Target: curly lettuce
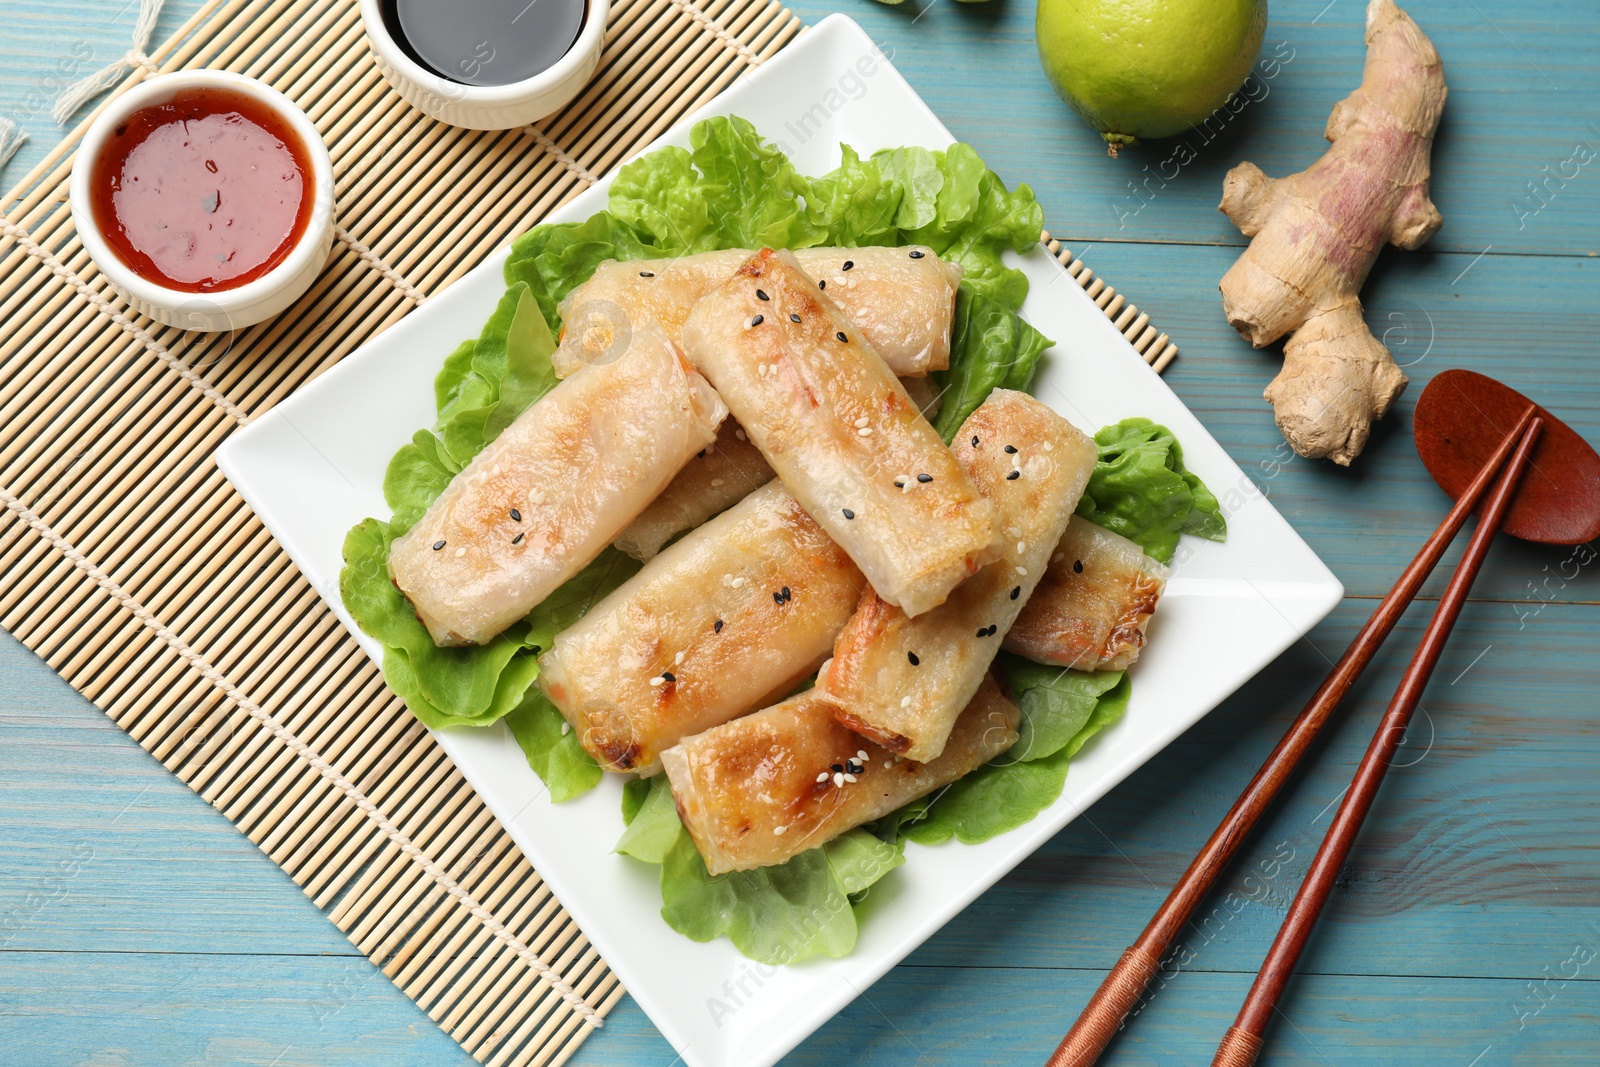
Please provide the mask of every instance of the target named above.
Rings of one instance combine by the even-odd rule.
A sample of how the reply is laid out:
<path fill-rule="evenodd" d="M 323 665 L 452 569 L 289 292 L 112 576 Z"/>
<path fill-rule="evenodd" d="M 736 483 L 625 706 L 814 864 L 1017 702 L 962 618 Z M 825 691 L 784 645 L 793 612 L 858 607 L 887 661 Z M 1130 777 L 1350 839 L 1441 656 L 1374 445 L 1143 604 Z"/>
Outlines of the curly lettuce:
<path fill-rule="evenodd" d="M 1149 555 L 1164 563 L 1171 562 L 1182 532 L 1217 541 L 1226 540 L 1226 522 L 1216 496 L 1183 464 L 1182 449 L 1172 431 L 1145 418 L 1130 418 L 1095 433 L 1099 459 L 1076 511 L 1081 517 L 1139 543 Z"/>

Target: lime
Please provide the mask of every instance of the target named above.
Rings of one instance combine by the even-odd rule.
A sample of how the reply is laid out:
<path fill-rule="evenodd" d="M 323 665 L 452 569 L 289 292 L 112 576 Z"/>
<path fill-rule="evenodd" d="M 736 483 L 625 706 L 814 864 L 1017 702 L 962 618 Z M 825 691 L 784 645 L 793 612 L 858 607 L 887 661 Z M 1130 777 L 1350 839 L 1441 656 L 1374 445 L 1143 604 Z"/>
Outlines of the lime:
<path fill-rule="evenodd" d="M 1267 0 L 1038 0 L 1036 31 L 1042 65 L 1055 90 L 1101 133 L 1115 156 L 1118 145 L 1176 134 L 1203 121 L 1242 85 L 1258 53 L 1267 20 Z"/>

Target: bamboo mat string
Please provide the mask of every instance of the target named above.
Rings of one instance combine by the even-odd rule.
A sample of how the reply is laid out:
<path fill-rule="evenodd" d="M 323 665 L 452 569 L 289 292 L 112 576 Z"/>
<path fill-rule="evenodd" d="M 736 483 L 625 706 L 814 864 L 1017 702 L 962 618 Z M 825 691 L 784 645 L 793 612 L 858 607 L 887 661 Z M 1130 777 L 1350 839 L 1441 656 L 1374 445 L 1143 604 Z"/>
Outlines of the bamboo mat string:
<path fill-rule="evenodd" d="M 536 953 L 513 934 L 483 905 L 437 864 L 379 809 L 365 793 L 307 744 L 237 688 L 221 672 L 106 573 L 5 487 L 0 486 L 0 501 L 45 540 L 204 677 L 356 805 L 405 855 L 417 863 L 441 888 L 464 905 L 493 935 L 505 943 L 565 1000 L 571 1008 L 596 1028 L 604 1026 L 603 1016 Z"/>
<path fill-rule="evenodd" d="M 760 66 L 764 60 L 758 54 L 690 0 L 668 0 L 677 8 L 683 11 L 739 55 L 752 66 Z"/>
<path fill-rule="evenodd" d="M 600 179 L 570 155 L 536 125 L 529 125 L 523 128 L 536 143 L 578 178 L 588 184 L 593 184 Z"/>
<path fill-rule="evenodd" d="M 119 59 L 67 87 L 52 108 L 52 119 L 62 125 L 87 102 L 118 83 L 127 69 L 140 67 L 150 74 L 160 73 L 157 63 L 146 52 L 164 0 L 141 0 L 130 49 Z"/>
<path fill-rule="evenodd" d="M 135 322 L 103 293 L 95 290 L 57 257 L 39 244 L 26 229 L 8 218 L 0 217 L 0 232 L 16 241 L 25 252 L 45 265 L 49 271 L 70 285 L 76 292 L 141 342 L 148 351 L 174 368 L 188 383 L 239 423 L 248 423 L 250 416 L 206 381 L 200 374 L 172 353 L 147 330 Z"/>
<path fill-rule="evenodd" d="M 28 139 L 28 135 L 12 119 L 0 117 L 0 167 L 4 166 L 9 161 Z"/>
<path fill-rule="evenodd" d="M 352 249 L 361 260 L 369 265 L 404 295 L 420 306 L 427 298 L 425 293 L 410 283 L 401 273 L 386 262 L 369 246 L 356 237 L 342 225 L 335 225 L 335 234 L 337 239 Z"/>

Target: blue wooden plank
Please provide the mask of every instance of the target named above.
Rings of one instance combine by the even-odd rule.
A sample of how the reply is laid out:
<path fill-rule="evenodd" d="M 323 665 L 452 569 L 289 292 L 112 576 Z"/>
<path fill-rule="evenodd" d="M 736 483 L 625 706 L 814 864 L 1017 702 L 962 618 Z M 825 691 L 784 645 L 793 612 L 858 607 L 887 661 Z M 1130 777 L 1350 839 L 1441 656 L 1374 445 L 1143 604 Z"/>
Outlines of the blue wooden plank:
<path fill-rule="evenodd" d="M 800 0 L 789 5 L 810 22 L 838 9 L 861 23 L 958 137 L 975 145 L 1000 174 L 1031 183 L 1043 203 L 1049 229 L 1068 239 L 1242 244 L 1238 231 L 1216 211 L 1224 173 L 1248 158 L 1276 177 L 1302 169 L 1320 155 L 1329 108 L 1359 84 L 1363 53 L 1361 0 L 1274 0 L 1262 55 L 1283 59 L 1252 92 L 1253 100 L 1217 133 L 1198 133 L 1136 148 L 1111 161 L 1098 137 L 1052 91 L 1042 73 L 1033 36 L 1034 4 L 913 0 L 893 9 L 869 0 L 834 3 Z M 1600 121 L 1584 109 L 1600 89 L 1600 72 L 1592 62 L 1600 37 L 1592 3 L 1576 0 L 1513 6 L 1409 0 L 1404 4 L 1440 49 L 1451 91 L 1435 155 L 1435 197 L 1446 221 L 1433 247 L 1476 255 L 1490 245 L 1502 252 L 1593 254 L 1600 248 L 1600 157 L 1586 164 L 1568 163 L 1580 141 L 1600 153 Z M 1178 167 L 1174 154 L 1180 141 L 1192 150 L 1194 161 Z M 1550 186 L 1534 201 L 1526 183 L 1542 183 L 1554 173 Z"/>

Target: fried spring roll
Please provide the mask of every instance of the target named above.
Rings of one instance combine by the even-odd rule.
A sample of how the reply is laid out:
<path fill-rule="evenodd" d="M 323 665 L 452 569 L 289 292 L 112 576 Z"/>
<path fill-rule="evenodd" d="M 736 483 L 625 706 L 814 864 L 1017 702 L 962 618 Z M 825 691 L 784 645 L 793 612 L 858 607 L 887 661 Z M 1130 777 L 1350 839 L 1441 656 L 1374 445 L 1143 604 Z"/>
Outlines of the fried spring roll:
<path fill-rule="evenodd" d="M 680 817 L 713 875 L 782 863 L 957 779 L 1010 748 L 1017 739 L 1020 714 L 991 678 L 985 680 L 953 730 L 943 755 L 929 764 L 903 761 L 836 723 L 827 704 L 813 691 L 804 692 L 774 706 L 687 739 L 662 754 Z"/>
<path fill-rule="evenodd" d="M 733 505 L 773 478 L 773 471 L 735 419 L 725 419 L 714 443 L 698 453 L 617 540 L 615 547 L 638 560 L 649 561 L 676 535 L 698 526 Z"/>
<path fill-rule="evenodd" d="M 938 757 L 955 722 L 984 677 L 1006 633 L 1038 583 L 1097 462 L 1095 442 L 1042 403 L 1021 392 L 997 389 L 964 423 L 952 451 L 996 509 L 1007 540 L 1002 557 L 956 588 L 943 604 L 912 619 L 868 590 L 835 644 L 834 657 L 818 684 L 844 725 L 908 759 L 924 762 Z"/>
<path fill-rule="evenodd" d="M 662 494 L 624 531 L 614 545 L 637 560 L 648 561 L 672 538 L 707 521 L 774 477 L 772 470 L 735 419 L 725 419 L 714 443 L 690 461 Z M 931 378 L 901 378 L 902 383 L 926 419 L 936 417 L 943 395 Z"/>
<path fill-rule="evenodd" d="M 998 556 L 1000 546 L 994 506 L 982 496 L 886 365 L 788 253 L 768 249 L 749 259 L 733 278 L 702 300 L 684 325 L 684 349 L 713 384 L 786 487 L 835 541 L 845 549 L 883 599 L 915 616 L 942 602 L 955 586 Z"/>
<path fill-rule="evenodd" d="M 944 262 L 926 247 L 810 248 L 794 253 L 803 270 L 821 285 L 898 375 L 917 376 L 948 368 L 955 295 L 962 271 L 958 264 Z M 608 359 L 633 322 L 654 321 L 675 341 L 695 303 L 728 278 L 753 254 L 750 250 L 725 250 L 669 259 L 603 263 L 589 280 L 573 291 L 564 303 L 561 344 L 553 359 L 557 374 L 564 377 L 586 363 Z"/>
<path fill-rule="evenodd" d="M 1083 670 L 1123 670 L 1136 660 L 1144 644 L 1148 623 L 1164 590 L 1168 569 L 1143 551 L 1138 544 L 1075 515 L 1069 524 L 1039 585 L 1005 639 L 1003 648 L 1040 662 Z"/>
<path fill-rule="evenodd" d="M 695 453 L 712 441 L 727 409 L 715 392 L 662 333 L 652 328 L 636 332 L 625 356 L 610 364 L 590 367 L 557 385 L 484 448 L 454 479 L 413 528 L 393 543 L 388 563 L 392 577 L 438 645 L 480 644 L 521 618 L 597 556 L 656 497 Z"/>
<path fill-rule="evenodd" d="M 775 481 L 668 548 L 556 638 L 552 649 L 540 657 L 540 685 L 577 731 L 578 739 L 605 769 L 653 774 L 659 767 L 659 753 L 682 739 L 781 698 L 819 665 L 864 585 L 858 569 Z"/>

